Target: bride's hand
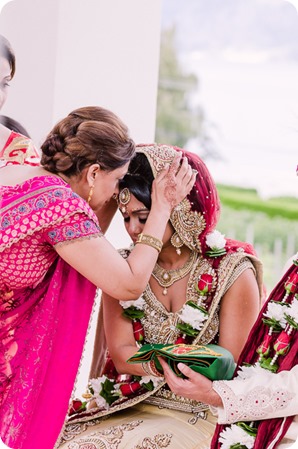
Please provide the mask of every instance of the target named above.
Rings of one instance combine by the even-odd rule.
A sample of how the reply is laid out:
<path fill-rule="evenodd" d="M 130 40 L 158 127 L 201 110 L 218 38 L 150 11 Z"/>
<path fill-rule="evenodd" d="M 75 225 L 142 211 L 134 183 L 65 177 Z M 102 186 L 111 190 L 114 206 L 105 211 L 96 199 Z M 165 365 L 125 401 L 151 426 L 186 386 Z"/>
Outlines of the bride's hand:
<path fill-rule="evenodd" d="M 161 204 L 161 207 L 168 208 L 170 211 L 188 195 L 194 185 L 196 177 L 196 171 L 193 171 L 186 157 L 181 157 L 180 151 L 175 157 L 171 165 L 164 168 L 157 176 L 152 185 L 152 204 Z"/>

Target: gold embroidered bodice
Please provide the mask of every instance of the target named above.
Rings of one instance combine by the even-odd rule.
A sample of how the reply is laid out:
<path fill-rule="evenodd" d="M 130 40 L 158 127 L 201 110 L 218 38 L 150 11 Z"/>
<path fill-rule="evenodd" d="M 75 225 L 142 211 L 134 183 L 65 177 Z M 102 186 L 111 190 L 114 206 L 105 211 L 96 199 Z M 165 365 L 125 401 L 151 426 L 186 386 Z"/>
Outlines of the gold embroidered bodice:
<path fill-rule="evenodd" d="M 181 321 L 179 317 L 179 311 L 175 312 L 169 312 L 161 302 L 157 298 L 148 284 L 146 289 L 142 296 L 145 301 L 145 305 L 144 309 L 145 315 L 141 320 L 145 333 L 146 343 L 161 343 L 165 344 L 170 343 L 174 343 L 177 338 L 181 333 L 176 327 L 177 323 Z M 191 270 L 187 286 L 185 302 L 192 301 L 203 306 L 205 298 L 203 298 L 195 288 L 200 275 L 207 272 L 213 276 L 213 291 L 216 287 L 216 280 L 217 278 L 215 270 L 213 270 L 209 262 L 205 259 L 199 256 L 196 261 Z M 214 338 L 218 331 L 218 323 L 217 310 L 214 314 L 214 320 L 208 330 L 208 340 L 210 341 Z"/>
<path fill-rule="evenodd" d="M 204 332 L 200 332 L 200 334 L 196 340 L 196 343 L 205 344 L 216 341 L 219 327 L 219 322 L 218 315 L 220 304 L 220 300 L 228 289 L 235 281 L 242 272 L 248 268 L 254 269 L 253 265 L 249 259 L 243 255 L 237 253 L 226 256 L 222 262 L 229 262 L 227 263 L 221 263 L 219 269 L 215 270 L 212 266 L 210 261 L 199 255 L 191 271 L 187 285 L 185 303 L 190 300 L 204 307 L 208 310 L 209 297 L 213 297 L 209 311 L 209 317 L 204 328 Z M 181 321 L 179 317 L 179 311 L 175 312 L 169 312 L 161 302 L 157 298 L 148 284 L 146 289 L 142 296 L 145 301 L 144 316 L 141 320 L 145 333 L 145 337 L 146 343 L 151 343 L 155 344 L 160 343 L 166 344 L 175 342 L 177 338 L 182 333 L 176 327 L 177 323 Z M 201 297 L 196 287 L 199 277 L 205 273 L 209 274 L 213 277 L 211 294 L 207 297 Z M 229 274 L 231 263 L 234 269 Z M 232 259 L 237 259 L 237 264 L 233 263 Z"/>
<path fill-rule="evenodd" d="M 217 269 L 212 268 L 212 261 L 199 255 L 191 271 L 187 285 L 185 303 L 190 300 L 204 307 L 208 310 L 208 317 L 205 322 L 203 327 L 192 343 L 201 344 L 217 343 L 219 328 L 219 319 L 220 301 L 226 292 L 246 269 L 252 269 L 256 274 L 256 270 L 253 263 L 255 261 L 253 257 L 251 261 L 241 248 L 239 251 L 229 254 L 223 257 Z M 145 315 L 141 320 L 144 330 L 146 343 L 174 343 L 179 335 L 181 336 L 181 331 L 176 328 L 177 323 L 181 321 L 179 315 L 180 311 L 174 312 L 169 312 L 161 302 L 156 297 L 148 284 L 142 296 L 145 301 L 144 311 Z M 144 401 L 162 407 L 170 408 L 199 414 L 208 408 L 205 404 L 199 403 L 193 400 L 183 398 L 173 394 L 165 385 Z M 212 275 L 212 288 L 210 294 L 206 297 L 201 297 L 196 287 L 200 275 L 205 273 Z"/>

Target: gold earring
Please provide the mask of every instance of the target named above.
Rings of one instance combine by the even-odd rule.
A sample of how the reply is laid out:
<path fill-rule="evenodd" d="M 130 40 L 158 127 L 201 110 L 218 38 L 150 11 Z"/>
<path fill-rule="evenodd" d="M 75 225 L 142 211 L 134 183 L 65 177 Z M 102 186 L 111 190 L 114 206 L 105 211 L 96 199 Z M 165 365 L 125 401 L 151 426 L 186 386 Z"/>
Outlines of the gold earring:
<path fill-rule="evenodd" d="M 180 249 L 184 244 L 177 232 L 174 232 L 174 233 L 171 238 L 170 241 L 173 247 L 175 247 L 177 255 L 181 256 L 181 249 Z"/>
<path fill-rule="evenodd" d="M 89 194 L 88 197 L 87 202 L 89 205 L 92 198 L 94 189 L 94 183 L 90 188 Z"/>

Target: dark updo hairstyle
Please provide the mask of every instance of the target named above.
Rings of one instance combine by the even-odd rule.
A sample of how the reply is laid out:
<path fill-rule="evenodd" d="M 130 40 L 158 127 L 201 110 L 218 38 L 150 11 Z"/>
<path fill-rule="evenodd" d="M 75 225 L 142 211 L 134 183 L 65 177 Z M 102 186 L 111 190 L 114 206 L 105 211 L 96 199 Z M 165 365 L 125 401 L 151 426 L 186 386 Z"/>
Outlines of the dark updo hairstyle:
<path fill-rule="evenodd" d="M 62 173 L 69 177 L 80 174 L 84 168 L 96 163 L 100 165 L 101 169 L 107 171 L 112 171 L 124 165 L 129 162 L 135 153 L 135 144 L 129 135 L 127 126 L 112 112 L 104 108 L 93 106 L 79 108 L 73 111 L 65 118 L 58 122 L 53 129 L 48 135 L 41 147 L 42 153 L 41 164 L 44 168 L 52 173 Z"/>
<path fill-rule="evenodd" d="M 9 42 L 4 36 L 0 34 L 0 55 L 8 61 L 11 69 L 11 79 L 12 79 L 15 73 L 16 65 L 15 55 L 13 50 Z"/>
<path fill-rule="evenodd" d="M 144 204 L 149 211 L 151 208 L 151 195 L 152 185 L 154 178 L 152 170 L 149 162 L 146 156 L 142 153 L 136 153 L 130 163 L 129 167 L 128 172 L 120 182 L 119 185 L 119 189 L 121 190 L 126 187 L 128 188 L 131 193 L 135 196 L 137 200 Z"/>

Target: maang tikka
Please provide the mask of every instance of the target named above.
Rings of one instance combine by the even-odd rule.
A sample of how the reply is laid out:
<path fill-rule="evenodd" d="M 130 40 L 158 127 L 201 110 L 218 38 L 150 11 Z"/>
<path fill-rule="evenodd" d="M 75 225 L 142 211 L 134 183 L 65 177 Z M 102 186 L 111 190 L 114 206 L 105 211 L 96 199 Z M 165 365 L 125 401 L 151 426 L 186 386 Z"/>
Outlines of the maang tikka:
<path fill-rule="evenodd" d="M 124 213 L 128 210 L 127 209 L 126 207 L 129 202 L 131 198 L 130 192 L 128 188 L 127 187 L 120 191 L 118 198 L 119 206 L 122 213 Z"/>

